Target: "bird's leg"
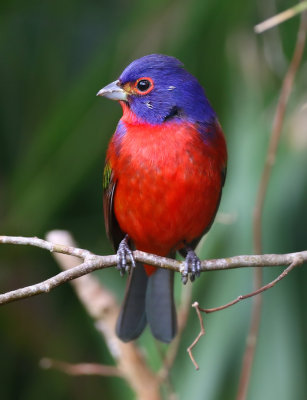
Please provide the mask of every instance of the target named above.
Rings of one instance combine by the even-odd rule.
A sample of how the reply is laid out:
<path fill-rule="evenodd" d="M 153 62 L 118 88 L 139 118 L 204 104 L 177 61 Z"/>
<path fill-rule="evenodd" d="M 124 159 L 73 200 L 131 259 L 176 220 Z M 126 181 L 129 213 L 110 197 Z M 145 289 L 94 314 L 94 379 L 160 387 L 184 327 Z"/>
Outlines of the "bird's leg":
<path fill-rule="evenodd" d="M 130 269 L 130 265 L 127 262 L 127 258 L 129 258 L 131 263 L 132 268 L 136 267 L 136 264 L 131 250 L 128 243 L 129 237 L 127 234 L 122 241 L 120 243 L 118 247 L 117 253 L 118 259 L 117 266 L 116 268 L 120 271 L 120 275 L 123 276 L 127 271 L 128 273 Z"/>
<path fill-rule="evenodd" d="M 186 255 L 184 269 L 182 273 L 181 272 L 181 277 L 183 284 L 186 284 L 190 275 L 190 280 L 192 283 L 195 279 L 195 277 L 200 277 L 201 266 L 201 262 L 200 260 L 195 253 L 193 249 L 189 248 L 187 248 L 187 253 Z"/>

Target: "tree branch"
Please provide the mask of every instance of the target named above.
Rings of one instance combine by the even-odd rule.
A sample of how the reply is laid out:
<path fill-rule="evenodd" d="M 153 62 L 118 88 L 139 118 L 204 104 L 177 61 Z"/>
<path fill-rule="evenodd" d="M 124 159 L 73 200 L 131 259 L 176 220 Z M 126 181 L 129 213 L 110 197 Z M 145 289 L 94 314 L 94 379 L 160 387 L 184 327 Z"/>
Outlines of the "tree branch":
<path fill-rule="evenodd" d="M 119 312 L 119 307 L 116 299 L 112 292 L 102 285 L 96 276 L 92 274 L 84 276 L 71 282 L 80 301 L 82 303 L 88 314 L 93 320 L 97 329 L 106 343 L 115 361 L 116 367 L 108 366 L 101 366 L 97 369 L 94 364 L 77 364 L 77 366 L 65 363 L 52 363 L 52 367 L 58 368 L 67 373 L 89 373 L 97 374 L 99 370 L 102 375 L 115 374 L 122 376 L 134 391 L 138 399 L 161 400 L 160 389 L 161 382 L 147 364 L 144 354 L 135 342 L 124 343 L 116 336 L 115 329 L 116 322 Z M 75 244 L 73 239 L 69 232 L 56 230 L 48 233 L 47 238 L 50 242 L 60 242 L 68 245 L 71 251 Z M 68 271 L 76 267 L 80 261 L 75 257 L 70 256 L 58 253 L 53 254 L 61 269 Z"/>
<path fill-rule="evenodd" d="M 0 295 L 0 305 L 12 302 L 17 300 L 34 296 L 42 293 L 46 293 L 58 286 L 64 283 L 98 270 L 111 267 L 117 265 L 117 255 L 110 255 L 104 256 L 96 255 L 86 250 L 74 247 L 57 244 L 34 237 L 30 238 L 25 237 L 5 236 L 0 236 L 0 243 L 20 245 L 28 245 L 45 249 L 51 252 L 75 256 L 82 259 L 83 263 L 73 267 L 39 283 L 5 293 Z M 299 252 L 283 254 L 243 255 L 227 258 L 204 260 L 201 263 L 201 272 L 210 271 L 224 270 L 247 267 L 263 267 L 289 265 L 298 257 L 305 263 L 307 260 L 307 250 Z M 139 251 L 134 251 L 133 253 L 135 260 L 144 263 L 157 267 L 172 270 L 176 272 L 182 272 L 184 267 L 184 262 L 179 261 Z"/>
<path fill-rule="evenodd" d="M 68 375 L 77 376 L 86 375 L 111 376 L 120 377 L 122 378 L 124 377 L 120 370 L 117 367 L 92 363 L 83 363 L 73 364 L 62 361 L 52 359 L 48 358 L 44 358 L 40 360 L 40 364 L 41 368 L 46 369 L 55 369 L 65 373 Z"/>

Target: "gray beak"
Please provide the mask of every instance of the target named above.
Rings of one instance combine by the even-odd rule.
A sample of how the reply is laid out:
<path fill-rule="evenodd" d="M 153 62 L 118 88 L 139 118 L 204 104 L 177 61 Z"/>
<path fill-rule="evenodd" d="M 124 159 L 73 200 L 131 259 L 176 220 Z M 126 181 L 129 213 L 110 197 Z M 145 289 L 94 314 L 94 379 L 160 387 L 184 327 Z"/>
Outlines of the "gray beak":
<path fill-rule="evenodd" d="M 122 100 L 127 101 L 127 94 L 119 85 L 119 80 L 117 80 L 109 84 L 100 90 L 98 91 L 97 96 L 102 96 L 112 100 L 116 100 L 118 101 Z"/>

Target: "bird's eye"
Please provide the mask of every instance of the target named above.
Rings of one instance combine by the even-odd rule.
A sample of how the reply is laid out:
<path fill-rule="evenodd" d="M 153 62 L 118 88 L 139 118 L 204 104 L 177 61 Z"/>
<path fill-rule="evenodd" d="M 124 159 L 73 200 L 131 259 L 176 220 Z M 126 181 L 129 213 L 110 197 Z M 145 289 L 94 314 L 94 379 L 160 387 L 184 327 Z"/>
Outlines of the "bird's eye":
<path fill-rule="evenodd" d="M 150 86 L 150 82 L 147 80 L 144 79 L 140 80 L 137 84 L 137 88 L 142 92 L 146 91 Z"/>
<path fill-rule="evenodd" d="M 143 95 L 148 93 L 153 89 L 154 85 L 152 80 L 153 79 L 145 77 L 147 78 L 141 78 L 137 80 L 135 85 L 136 91 L 139 94 Z"/>

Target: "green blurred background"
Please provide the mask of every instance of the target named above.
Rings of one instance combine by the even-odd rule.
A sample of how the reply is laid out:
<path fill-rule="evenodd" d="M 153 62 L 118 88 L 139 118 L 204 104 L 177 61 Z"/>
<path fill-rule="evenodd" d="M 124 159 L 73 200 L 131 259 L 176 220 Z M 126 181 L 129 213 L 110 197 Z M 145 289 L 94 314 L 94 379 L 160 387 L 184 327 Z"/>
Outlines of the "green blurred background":
<path fill-rule="evenodd" d="M 252 253 L 252 214 L 280 87 L 293 51 L 299 21 L 298 17 L 260 36 L 253 34 L 253 26 L 264 19 L 293 5 L 291 1 L 262 0 L 255 2 L 219 0 L 134 1 L 28 0 L 2 0 L 0 8 L 0 206 L 1 234 L 43 237 L 48 230 L 61 228 L 71 231 L 80 246 L 101 254 L 110 254 L 112 249 L 106 238 L 103 225 L 101 177 L 107 143 L 121 114 L 119 105 L 94 96 L 101 87 L 117 78 L 124 67 L 135 58 L 149 53 L 160 52 L 178 57 L 192 74 L 198 77 L 218 115 L 226 134 L 229 151 L 228 175 L 218 218 L 200 250 L 200 256 L 210 258 Z M 0 377 L 1 399 L 112 399 L 134 399 L 133 393 L 120 378 L 70 377 L 56 371 L 41 371 L 38 360 L 46 356 L 71 362 L 89 362 L 112 363 L 112 357 L 68 283 L 48 294 L 4 306 L 0 309 Z M 307 269 L 303 267 L 294 271 L 283 281 L 264 295 L 263 311 L 260 335 L 248 399 L 304 400 L 307 392 L 307 292 L 306 287 Z M 282 137 L 265 204 L 263 238 L 265 252 L 292 252 L 306 249 L 307 203 L 307 54 L 306 50 L 287 111 Z M 250 321 L 251 301 L 247 301 L 205 318 L 207 333 L 194 351 L 201 370 L 196 373 L 185 350 L 198 333 L 198 322 L 193 312 L 185 329 L 171 378 L 180 399 L 226 400 L 235 398 L 245 340 Z M 28 247 L 0 245 L 0 272 L 1 292 L 38 282 L 58 272 L 58 266 L 46 251 Z M 207 273 L 194 284 L 193 298 L 206 308 L 220 305 L 252 289 L 252 270 Z M 125 283 L 113 269 L 96 274 L 122 298 Z M 153 341 L 147 331 L 140 341 L 156 369 L 159 365 Z M 265 270 L 265 281 L 273 280 L 280 268 Z M 225 224 L 225 212 L 231 223 Z"/>

